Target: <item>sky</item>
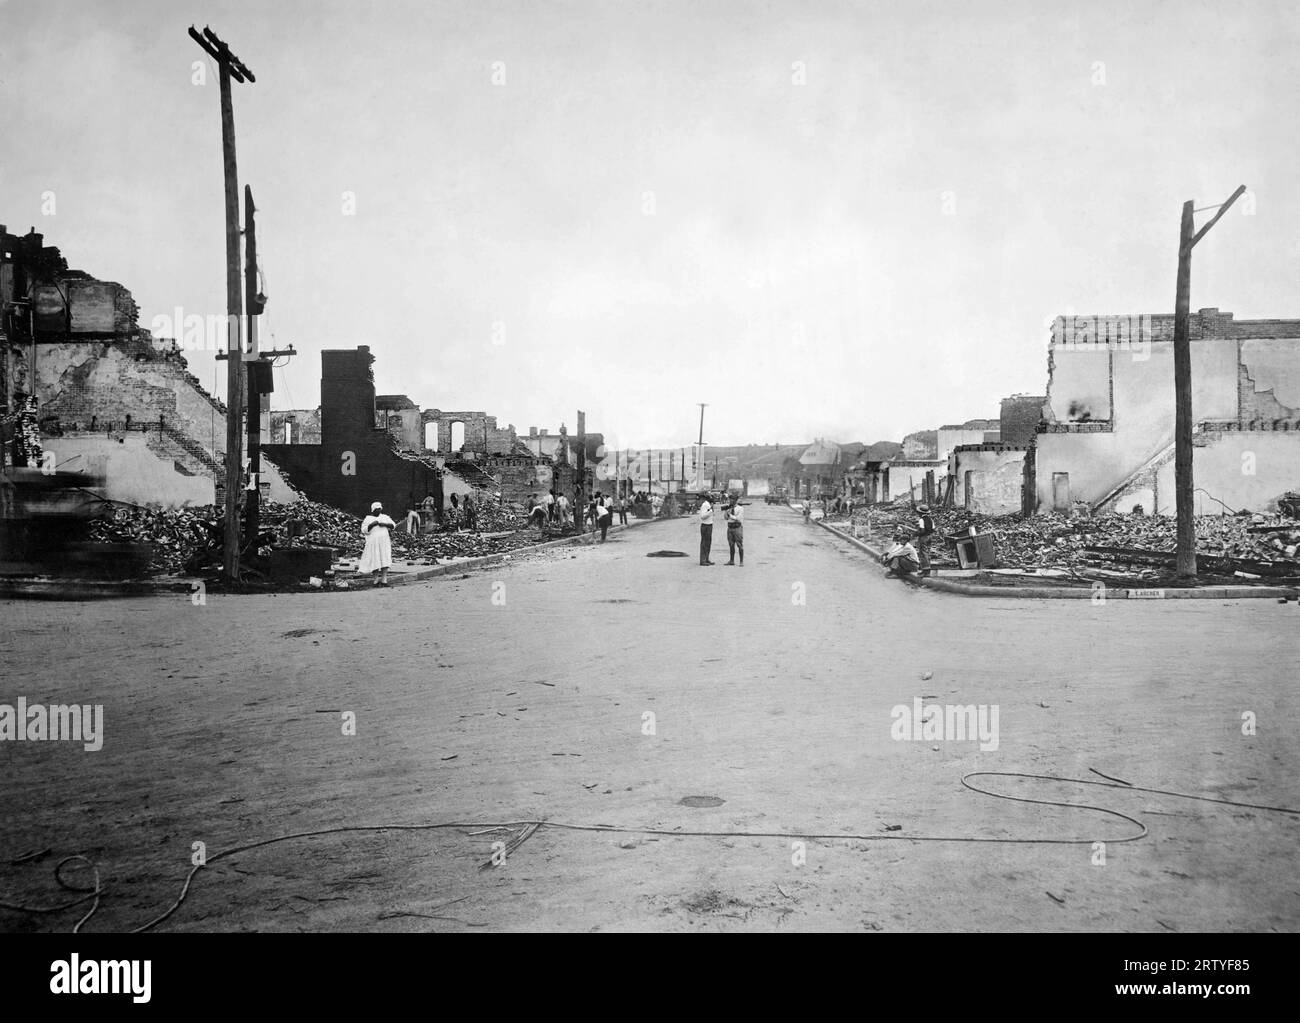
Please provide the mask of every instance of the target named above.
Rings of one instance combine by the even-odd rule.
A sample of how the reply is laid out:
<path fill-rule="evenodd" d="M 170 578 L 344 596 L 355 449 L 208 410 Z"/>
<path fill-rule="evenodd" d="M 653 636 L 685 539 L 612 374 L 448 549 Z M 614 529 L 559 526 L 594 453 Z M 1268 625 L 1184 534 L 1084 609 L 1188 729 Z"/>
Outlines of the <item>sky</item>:
<path fill-rule="evenodd" d="M 578 408 L 613 447 L 680 446 L 697 438 L 699 402 L 707 402 L 706 442 L 728 444 L 900 439 L 906 432 L 997 414 L 1001 396 L 1045 392 L 1047 331 L 1054 315 L 1172 312 L 1181 203 L 1220 204 L 1242 183 L 1250 190 L 1194 251 L 1191 307 L 1217 307 L 1242 317 L 1300 317 L 1300 203 L 1294 183 L 1300 127 L 1290 108 L 1300 91 L 1300 10 L 1287 3 L 828 2 L 824 0 L 485 0 L 352 2 L 0 2 L 0 221 L 19 234 L 34 226 L 78 268 L 131 289 L 142 319 L 225 312 L 224 215 L 217 74 L 185 29 L 210 24 L 258 79 L 233 86 L 240 183 L 253 187 L 266 294 L 262 341 L 300 352 L 276 373 L 275 409 L 318 405 L 321 349 L 370 345 L 378 393 L 406 393 L 423 408 L 484 410 L 517 427 L 574 425 Z M 211 352 L 190 353 L 191 367 L 221 397 Z"/>

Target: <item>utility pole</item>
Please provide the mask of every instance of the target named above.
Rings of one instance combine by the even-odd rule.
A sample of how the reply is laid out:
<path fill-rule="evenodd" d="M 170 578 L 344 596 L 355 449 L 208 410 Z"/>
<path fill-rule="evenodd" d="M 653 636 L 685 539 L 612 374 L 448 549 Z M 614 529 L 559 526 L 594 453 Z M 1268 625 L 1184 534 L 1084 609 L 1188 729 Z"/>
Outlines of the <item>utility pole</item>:
<path fill-rule="evenodd" d="M 239 514 L 239 499 L 242 464 L 242 435 L 240 419 L 243 405 L 244 370 L 242 356 L 240 329 L 243 311 L 240 285 L 239 210 L 235 139 L 230 79 L 243 83 L 255 83 L 255 76 L 206 25 L 201 35 L 192 25 L 188 33 L 218 65 L 223 154 L 225 209 L 227 303 L 228 321 L 227 423 L 225 471 L 224 544 L 223 570 L 227 580 L 238 580 L 241 537 Z"/>
<path fill-rule="evenodd" d="M 1213 218 L 1195 234 L 1193 216 L 1196 211 L 1192 200 L 1186 201 L 1182 208 L 1176 290 L 1174 336 L 1175 408 L 1175 479 L 1177 548 L 1176 569 L 1179 578 L 1193 580 L 1197 577 L 1196 541 L 1194 517 L 1193 438 L 1193 419 L 1189 320 L 1190 302 L 1191 254 L 1193 248 L 1246 190 L 1243 184 L 1221 205 Z"/>
<path fill-rule="evenodd" d="M 579 533 L 585 533 L 586 497 L 586 451 L 585 411 L 578 410 L 577 415 L 577 438 L 578 442 L 576 459 L 577 479 L 577 489 L 575 515 Z"/>
<path fill-rule="evenodd" d="M 264 353 L 260 351 L 258 337 L 259 318 L 267 300 L 260 290 L 258 281 L 259 269 L 256 244 L 255 207 L 250 187 L 245 185 L 245 301 L 247 316 L 248 351 L 244 353 L 241 360 L 246 366 L 248 455 L 250 468 L 250 488 L 247 500 L 247 532 L 252 543 L 256 543 L 260 527 L 261 443 L 262 395 L 272 393 L 271 367 L 273 358 L 297 354 L 291 345 L 288 349 L 273 349 Z"/>
<path fill-rule="evenodd" d="M 702 472 L 703 450 L 704 443 L 703 436 L 704 409 L 707 407 L 707 403 L 699 403 L 700 411 L 700 423 L 698 445 L 698 450 L 696 462 L 696 490 L 701 489 L 703 480 Z"/>

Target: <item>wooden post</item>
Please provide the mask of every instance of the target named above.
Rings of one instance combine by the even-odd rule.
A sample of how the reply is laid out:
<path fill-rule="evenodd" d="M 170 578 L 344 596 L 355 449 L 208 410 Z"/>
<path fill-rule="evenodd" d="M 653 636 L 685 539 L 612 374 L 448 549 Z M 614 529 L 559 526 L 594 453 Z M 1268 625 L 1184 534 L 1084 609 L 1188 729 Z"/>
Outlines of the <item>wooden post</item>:
<path fill-rule="evenodd" d="M 228 320 L 227 347 L 227 401 L 225 523 L 223 568 L 227 579 L 238 579 L 241 541 L 239 506 L 243 448 L 242 427 L 244 369 L 241 338 L 242 296 L 240 284 L 239 208 L 235 140 L 230 72 L 226 64 L 221 62 L 219 68 L 225 195 L 227 305 Z"/>
<path fill-rule="evenodd" d="M 223 571 L 228 580 L 238 580 L 241 539 L 239 504 L 243 449 L 242 426 L 244 367 L 242 355 L 241 324 L 243 309 L 240 281 L 239 228 L 239 202 L 231 82 L 232 78 L 242 83 L 255 81 L 254 76 L 218 37 L 206 27 L 201 35 L 191 26 L 188 33 L 218 64 L 224 179 L 228 332 L 227 341 L 227 426 L 226 437 Z"/>
<path fill-rule="evenodd" d="M 250 542 L 256 546 L 260 525 L 261 394 L 258 381 L 253 378 L 255 361 L 241 360 L 241 371 L 247 391 L 247 424 L 249 469 L 252 488 L 247 497 L 247 529 Z M 258 270 L 255 229 L 255 209 L 250 186 L 245 185 L 245 238 L 246 254 L 245 281 L 247 316 L 247 334 L 251 358 L 256 359 L 258 351 L 258 315 L 261 311 L 257 281 Z"/>
<path fill-rule="evenodd" d="M 1245 190 L 1243 184 L 1218 209 L 1214 217 L 1193 235 L 1193 200 L 1186 201 L 1182 208 L 1176 288 L 1174 337 L 1175 407 L 1175 482 L 1177 551 L 1176 572 L 1180 578 L 1193 580 L 1198 576 L 1195 543 L 1193 453 L 1193 419 L 1190 344 L 1190 291 L 1191 251 Z"/>

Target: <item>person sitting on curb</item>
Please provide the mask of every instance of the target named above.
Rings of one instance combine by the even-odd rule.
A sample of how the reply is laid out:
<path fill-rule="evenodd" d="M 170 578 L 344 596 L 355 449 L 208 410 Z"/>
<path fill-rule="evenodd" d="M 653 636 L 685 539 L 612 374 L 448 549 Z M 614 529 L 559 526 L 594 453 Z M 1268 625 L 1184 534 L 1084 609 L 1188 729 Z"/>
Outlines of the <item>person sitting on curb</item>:
<path fill-rule="evenodd" d="M 910 541 L 908 535 L 900 532 L 894 536 L 891 546 L 885 552 L 881 560 L 888 566 L 887 575 L 898 577 L 905 577 L 913 574 L 921 567 L 917 551 Z"/>

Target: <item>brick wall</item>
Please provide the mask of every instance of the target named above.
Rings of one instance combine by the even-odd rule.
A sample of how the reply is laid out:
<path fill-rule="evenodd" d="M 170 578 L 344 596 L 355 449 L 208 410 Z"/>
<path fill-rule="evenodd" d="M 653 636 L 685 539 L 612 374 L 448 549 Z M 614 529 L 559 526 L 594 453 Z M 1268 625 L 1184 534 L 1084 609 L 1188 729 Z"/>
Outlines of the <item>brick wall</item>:
<path fill-rule="evenodd" d="M 1046 400 L 1046 396 L 1015 395 L 1001 400 L 1000 433 L 1000 440 L 1004 443 L 1015 446 L 1027 446 L 1032 439 L 1042 416 L 1042 409 Z"/>
<path fill-rule="evenodd" d="M 496 417 L 479 411 L 446 412 L 436 409 L 429 409 L 422 413 L 422 422 L 437 422 L 438 452 L 448 454 L 452 452 L 452 425 L 458 421 L 464 424 L 464 450 L 475 452 L 484 452 L 485 442 L 489 454 L 508 454 L 513 451 L 518 436 L 512 424 L 502 428 L 498 427 Z"/>
<path fill-rule="evenodd" d="M 267 440 L 277 444 L 291 443 L 319 444 L 321 440 L 321 412 L 319 408 L 312 410 L 288 410 L 270 413 L 271 431 Z M 293 424 L 291 438 L 286 436 L 286 424 Z"/>
<path fill-rule="evenodd" d="M 64 430 L 97 430 L 122 429 L 129 415 L 133 425 L 156 424 L 161 416 L 166 427 L 201 448 L 218 462 L 225 456 L 225 407 L 204 391 L 168 342 L 155 342 L 146 335 L 124 342 L 64 343 L 38 346 L 36 361 L 36 377 L 41 419 L 56 417 Z"/>
<path fill-rule="evenodd" d="M 322 352 L 320 443 L 265 444 L 263 453 L 278 465 L 284 476 L 310 498 L 361 516 L 367 513 L 373 501 L 381 501 L 390 515 L 399 516 L 412 504 L 432 495 L 441 502 L 441 477 L 434 461 L 397 452 L 388 431 L 376 427 L 375 392 L 371 367 L 373 358 L 367 345 L 351 350 L 327 350 Z"/>

